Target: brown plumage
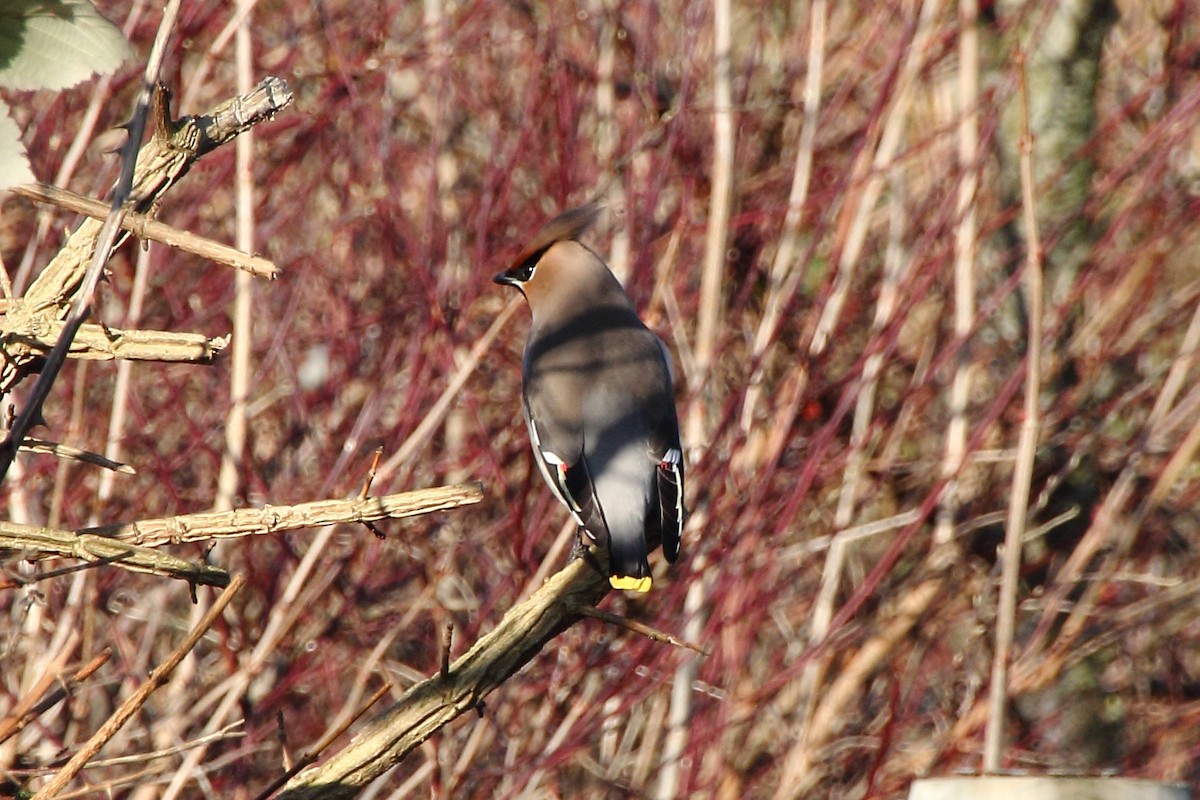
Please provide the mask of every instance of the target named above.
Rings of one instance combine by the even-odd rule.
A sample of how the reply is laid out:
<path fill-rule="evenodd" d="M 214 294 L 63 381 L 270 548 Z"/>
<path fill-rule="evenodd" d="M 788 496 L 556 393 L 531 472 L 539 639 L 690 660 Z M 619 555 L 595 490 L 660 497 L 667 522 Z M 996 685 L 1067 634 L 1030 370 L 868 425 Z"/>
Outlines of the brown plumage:
<path fill-rule="evenodd" d="M 538 466 L 556 496 L 569 509 L 584 532 L 608 548 L 612 586 L 646 592 L 651 587 L 647 542 L 661 539 L 666 559 L 676 562 L 684 519 L 682 455 L 668 353 L 659 339 L 638 318 L 634 306 L 602 259 L 577 240 L 603 209 L 594 204 L 568 211 L 547 223 L 496 282 L 520 288 L 529 302 L 533 319 L 523 361 L 524 410 Z"/>

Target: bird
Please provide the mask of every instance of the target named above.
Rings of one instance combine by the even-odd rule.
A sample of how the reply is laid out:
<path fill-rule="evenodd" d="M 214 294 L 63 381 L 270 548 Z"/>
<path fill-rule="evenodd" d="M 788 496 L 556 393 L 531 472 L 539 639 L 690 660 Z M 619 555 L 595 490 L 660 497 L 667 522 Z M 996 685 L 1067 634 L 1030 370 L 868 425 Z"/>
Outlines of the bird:
<path fill-rule="evenodd" d="M 685 518 L 683 452 L 674 397 L 672 363 L 665 344 L 639 319 L 635 306 L 603 259 L 578 239 L 605 209 L 600 203 L 593 203 L 564 212 L 546 223 L 495 282 L 521 290 L 533 315 L 522 361 L 523 410 L 537 466 L 556 497 L 569 510 L 583 535 L 607 549 L 610 586 L 619 590 L 646 592 L 653 586 L 648 557 L 650 546 L 660 540 L 667 563 L 677 563 Z"/>

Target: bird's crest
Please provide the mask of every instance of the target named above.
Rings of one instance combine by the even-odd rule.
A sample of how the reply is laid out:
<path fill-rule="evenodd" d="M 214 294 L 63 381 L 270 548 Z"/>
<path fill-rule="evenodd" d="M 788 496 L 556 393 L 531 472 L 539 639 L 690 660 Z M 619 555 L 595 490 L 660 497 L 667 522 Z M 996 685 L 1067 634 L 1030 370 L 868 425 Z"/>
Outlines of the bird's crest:
<path fill-rule="evenodd" d="M 577 240 L 595 221 L 606 207 L 601 203 L 594 202 L 562 213 L 545 224 L 538 232 L 533 239 L 513 261 L 513 266 L 519 266 L 531 260 L 535 261 L 552 245 L 559 241 Z"/>

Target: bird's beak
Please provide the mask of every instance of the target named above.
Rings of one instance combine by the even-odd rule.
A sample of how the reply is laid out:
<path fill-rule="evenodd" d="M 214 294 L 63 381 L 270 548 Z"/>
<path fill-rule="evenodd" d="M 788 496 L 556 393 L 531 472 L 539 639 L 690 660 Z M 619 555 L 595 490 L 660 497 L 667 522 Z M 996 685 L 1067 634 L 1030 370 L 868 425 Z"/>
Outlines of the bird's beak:
<path fill-rule="evenodd" d="M 506 272 L 501 272 L 494 276 L 493 280 L 495 284 L 517 286 L 518 282 Z"/>

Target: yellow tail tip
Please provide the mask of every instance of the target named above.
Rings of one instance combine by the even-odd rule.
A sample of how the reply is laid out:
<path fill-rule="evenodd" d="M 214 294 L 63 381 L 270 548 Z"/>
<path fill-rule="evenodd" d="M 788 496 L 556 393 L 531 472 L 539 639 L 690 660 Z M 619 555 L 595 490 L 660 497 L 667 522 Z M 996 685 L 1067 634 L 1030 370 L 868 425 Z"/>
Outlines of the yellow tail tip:
<path fill-rule="evenodd" d="M 627 576 L 611 576 L 610 583 L 614 589 L 630 591 L 635 591 L 641 593 L 650 592 L 652 581 L 649 576 L 638 578 Z"/>

